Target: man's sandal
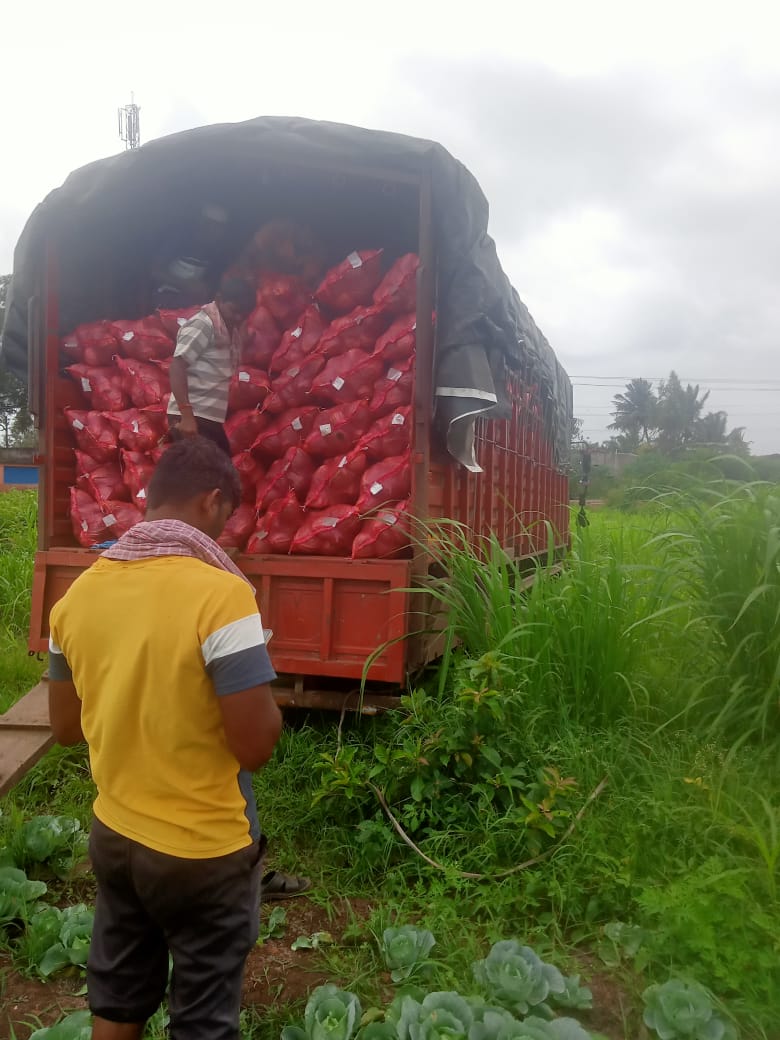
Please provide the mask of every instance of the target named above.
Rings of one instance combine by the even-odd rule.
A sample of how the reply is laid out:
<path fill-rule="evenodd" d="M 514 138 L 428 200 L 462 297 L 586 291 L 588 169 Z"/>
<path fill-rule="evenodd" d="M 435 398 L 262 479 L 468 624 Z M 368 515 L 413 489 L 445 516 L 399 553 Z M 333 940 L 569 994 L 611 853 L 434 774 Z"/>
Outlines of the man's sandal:
<path fill-rule="evenodd" d="M 287 875 L 279 871 L 271 870 L 262 878 L 261 887 L 261 900 L 266 901 L 278 901 L 290 899 L 302 895 L 312 887 L 312 883 L 309 878 L 301 876 Z"/>

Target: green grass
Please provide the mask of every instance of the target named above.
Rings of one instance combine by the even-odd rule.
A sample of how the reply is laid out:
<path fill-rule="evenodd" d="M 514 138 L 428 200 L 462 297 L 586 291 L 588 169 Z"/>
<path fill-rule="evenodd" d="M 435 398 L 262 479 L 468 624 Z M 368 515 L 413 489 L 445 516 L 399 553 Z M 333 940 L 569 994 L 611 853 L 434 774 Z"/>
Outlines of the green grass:
<path fill-rule="evenodd" d="M 332 914 L 342 898 L 362 907 L 338 943 L 310 955 L 311 967 L 358 993 L 366 1006 L 384 999 L 387 987 L 375 938 L 390 924 L 415 922 L 437 936 L 431 988 L 469 990 L 472 964 L 497 939 L 517 936 L 565 969 L 617 975 L 629 1002 L 624 1030 L 610 1038 L 639 1036 L 639 994 L 646 984 L 680 974 L 708 985 L 741 1023 L 744 1039 L 777 1038 L 780 1018 L 780 806 L 776 671 L 780 654 L 777 488 L 761 485 L 727 487 L 721 483 L 630 516 L 601 511 L 585 531 L 575 531 L 570 561 L 558 577 L 541 567 L 534 584 L 524 592 L 514 563 L 492 542 L 481 557 L 466 549 L 453 526 L 439 529 L 437 545 L 450 574 L 434 592 L 451 610 L 452 637 L 443 669 L 408 699 L 404 712 L 373 720 L 300 713 L 291 717 L 272 761 L 255 779 L 260 815 L 270 841 L 272 867 L 313 876 L 312 902 Z M 88 824 L 92 792 L 85 751 L 55 749 L 16 787 L 3 810 L 23 817 L 43 812 L 69 814 Z M 0 687 L 21 689 L 35 671 L 17 640 L 26 624 L 17 586 L 13 605 L 3 608 L 10 650 L 1 657 Z M 298 1004 L 243 1015 L 246 1037 L 276 1040 L 281 1026 L 301 1013 Z M 638 952 L 609 948 L 604 927 L 617 920 L 642 930 Z M 421 849 L 444 869 L 432 868 L 397 837 L 371 784 Z M 33 546 L 28 517 L 10 525 L 16 533 L 1 544 Z M 547 857 L 509 878 L 496 875 L 537 854 Z M 549 768 L 577 783 L 551 794 Z M 552 821 L 537 809 L 540 798 L 551 796 Z M 606 778 L 603 792 L 586 806 L 587 796 Z M 463 877 L 463 870 L 489 875 L 481 881 Z M 562 837 L 583 807 L 573 832 Z"/>

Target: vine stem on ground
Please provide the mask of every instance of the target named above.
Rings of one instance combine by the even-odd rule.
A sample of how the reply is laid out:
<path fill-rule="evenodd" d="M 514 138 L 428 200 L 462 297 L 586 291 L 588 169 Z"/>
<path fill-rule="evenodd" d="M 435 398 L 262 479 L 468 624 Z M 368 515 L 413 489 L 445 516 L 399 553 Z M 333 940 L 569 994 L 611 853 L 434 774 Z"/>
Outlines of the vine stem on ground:
<path fill-rule="evenodd" d="M 427 863 L 434 868 L 445 871 L 454 870 L 460 877 L 476 880 L 499 880 L 529 868 L 549 858 L 559 847 L 565 843 L 574 831 L 590 805 L 602 793 L 609 779 L 605 776 L 589 795 L 568 828 L 558 841 L 542 853 L 509 869 L 494 873 L 482 873 L 470 872 L 448 867 L 434 860 L 425 854 L 414 842 L 404 830 L 390 809 L 381 790 L 369 781 L 368 786 L 373 790 L 382 808 L 400 837 L 409 847 Z"/>

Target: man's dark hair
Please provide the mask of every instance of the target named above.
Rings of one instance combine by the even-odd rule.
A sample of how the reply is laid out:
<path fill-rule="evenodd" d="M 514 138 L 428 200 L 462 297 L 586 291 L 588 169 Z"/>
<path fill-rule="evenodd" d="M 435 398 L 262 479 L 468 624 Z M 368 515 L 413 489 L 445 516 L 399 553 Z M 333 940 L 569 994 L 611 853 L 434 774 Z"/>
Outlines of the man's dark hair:
<path fill-rule="evenodd" d="M 235 305 L 244 313 L 248 315 L 255 309 L 256 301 L 256 293 L 250 283 L 241 278 L 226 278 L 220 283 L 217 295 L 220 300 Z"/>
<path fill-rule="evenodd" d="M 147 489 L 147 503 L 150 508 L 156 509 L 164 505 L 182 505 L 198 495 L 210 492 L 216 489 L 236 508 L 241 500 L 241 488 L 240 477 L 231 460 L 214 442 L 201 436 L 180 438 L 164 452 L 153 473 Z"/>

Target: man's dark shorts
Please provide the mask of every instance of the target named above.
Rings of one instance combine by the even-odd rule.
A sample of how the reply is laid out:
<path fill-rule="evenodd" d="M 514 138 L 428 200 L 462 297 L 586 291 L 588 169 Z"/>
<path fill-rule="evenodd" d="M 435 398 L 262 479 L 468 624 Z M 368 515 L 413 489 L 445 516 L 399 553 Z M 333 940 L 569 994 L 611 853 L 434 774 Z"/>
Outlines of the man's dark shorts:
<path fill-rule="evenodd" d="M 230 457 L 231 455 L 229 442 L 223 424 L 196 416 L 195 419 L 199 436 L 205 437 L 213 442 L 226 454 Z M 182 435 L 177 428 L 181 418 L 174 415 L 168 415 L 169 435 L 171 442 L 180 439 Z"/>
<path fill-rule="evenodd" d="M 151 1016 L 164 998 L 168 977 L 169 950 L 174 960 L 169 997 L 171 1040 L 239 1040 L 238 1023 L 245 960 L 258 938 L 261 865 L 266 840 L 226 856 L 196 860 L 164 855 L 119 835 L 94 818 L 90 836 L 90 855 L 98 885 L 94 928 L 87 969 L 89 1003 L 93 1014 L 114 1022 L 142 1022 Z"/>

